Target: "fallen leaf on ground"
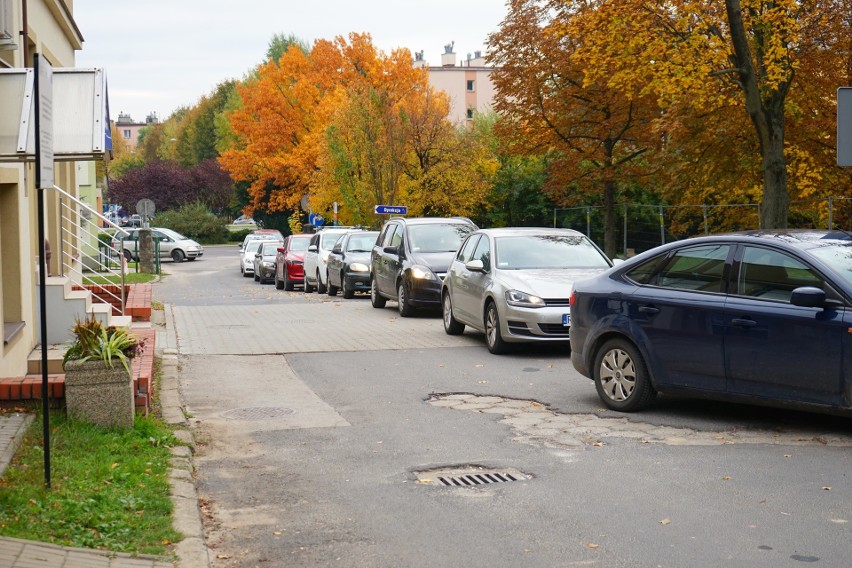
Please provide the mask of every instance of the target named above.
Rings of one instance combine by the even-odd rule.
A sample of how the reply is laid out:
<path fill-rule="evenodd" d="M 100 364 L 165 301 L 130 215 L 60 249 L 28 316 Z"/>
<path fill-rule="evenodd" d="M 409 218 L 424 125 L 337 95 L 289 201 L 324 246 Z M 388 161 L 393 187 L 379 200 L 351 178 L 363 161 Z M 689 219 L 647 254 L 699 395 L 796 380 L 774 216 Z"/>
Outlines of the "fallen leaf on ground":
<path fill-rule="evenodd" d="M 823 485 L 822 490 L 829 491 L 833 488 L 830 486 L 824 486 Z"/>
<path fill-rule="evenodd" d="M 594 543 L 588 543 L 586 546 L 591 549 L 595 549 L 599 547 L 599 545 Z"/>
<path fill-rule="evenodd" d="M 722 479 L 723 480 L 727 481 L 732 479 L 731 476 L 723 476 Z"/>
<path fill-rule="evenodd" d="M 660 524 L 665 525 L 667 525 L 671 523 L 671 521 L 669 518 L 665 518 L 660 521 Z"/>

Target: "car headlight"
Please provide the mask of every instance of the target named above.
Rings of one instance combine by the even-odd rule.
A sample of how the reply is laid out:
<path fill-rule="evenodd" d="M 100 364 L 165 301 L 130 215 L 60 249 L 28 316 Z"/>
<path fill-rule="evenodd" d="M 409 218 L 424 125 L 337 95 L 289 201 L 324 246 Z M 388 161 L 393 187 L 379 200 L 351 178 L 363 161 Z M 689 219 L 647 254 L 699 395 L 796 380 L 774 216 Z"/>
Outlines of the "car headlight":
<path fill-rule="evenodd" d="M 410 275 L 413 279 L 424 280 L 432 280 L 436 279 L 434 274 L 429 268 L 422 266 L 416 265 L 411 267 L 410 271 Z"/>
<path fill-rule="evenodd" d="M 353 263 L 349 265 L 349 270 L 355 272 L 368 272 L 370 268 L 366 265 L 362 263 Z"/>
<path fill-rule="evenodd" d="M 275 263 L 273 262 L 266 261 L 262 263 L 264 267 L 270 268 L 274 267 Z"/>
<path fill-rule="evenodd" d="M 505 293 L 506 303 L 512 306 L 532 308 L 538 308 L 545 307 L 545 303 L 542 298 L 517 290 L 510 290 Z"/>

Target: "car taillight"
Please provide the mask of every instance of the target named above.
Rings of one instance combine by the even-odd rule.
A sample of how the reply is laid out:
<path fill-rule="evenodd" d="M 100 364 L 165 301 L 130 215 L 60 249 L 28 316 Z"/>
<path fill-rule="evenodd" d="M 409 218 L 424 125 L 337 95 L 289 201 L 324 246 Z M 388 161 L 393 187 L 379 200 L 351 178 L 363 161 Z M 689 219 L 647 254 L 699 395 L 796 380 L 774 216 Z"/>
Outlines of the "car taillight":
<path fill-rule="evenodd" d="M 576 297 L 575 296 L 575 292 L 572 290 L 569 300 L 569 304 L 572 308 L 574 306 Z"/>

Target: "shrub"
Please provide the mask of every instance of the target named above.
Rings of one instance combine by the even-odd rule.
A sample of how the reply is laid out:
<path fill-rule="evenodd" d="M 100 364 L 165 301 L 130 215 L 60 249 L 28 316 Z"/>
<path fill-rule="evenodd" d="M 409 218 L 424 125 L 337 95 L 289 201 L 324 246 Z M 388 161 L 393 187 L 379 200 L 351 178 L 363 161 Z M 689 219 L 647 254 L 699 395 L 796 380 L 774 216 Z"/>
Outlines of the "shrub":
<path fill-rule="evenodd" d="M 225 220 L 217 217 L 202 203 L 186 204 L 177 210 L 165 211 L 157 214 L 151 222 L 151 226 L 170 228 L 203 244 L 211 244 L 224 243 L 228 241 L 228 232 Z"/>

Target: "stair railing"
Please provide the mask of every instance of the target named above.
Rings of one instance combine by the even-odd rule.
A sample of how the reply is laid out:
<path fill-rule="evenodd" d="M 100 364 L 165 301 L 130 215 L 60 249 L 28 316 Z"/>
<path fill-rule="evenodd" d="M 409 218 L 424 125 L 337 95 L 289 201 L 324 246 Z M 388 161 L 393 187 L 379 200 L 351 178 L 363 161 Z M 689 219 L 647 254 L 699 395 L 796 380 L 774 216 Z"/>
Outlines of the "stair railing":
<path fill-rule="evenodd" d="M 74 196 L 54 185 L 53 189 L 59 194 L 60 228 L 61 245 L 60 249 L 60 270 L 62 276 L 69 276 L 72 280 L 91 290 L 98 291 L 94 295 L 100 299 L 113 298 L 120 306 L 120 315 L 126 315 L 125 271 L 123 251 L 115 247 L 111 238 L 107 243 L 99 240 L 102 223 L 115 229 L 122 239 L 130 234 L 128 232 Z M 118 294 L 110 290 L 104 280 L 109 281 L 110 276 L 118 277 L 120 284 Z M 107 300 L 111 305 L 114 301 Z"/>

